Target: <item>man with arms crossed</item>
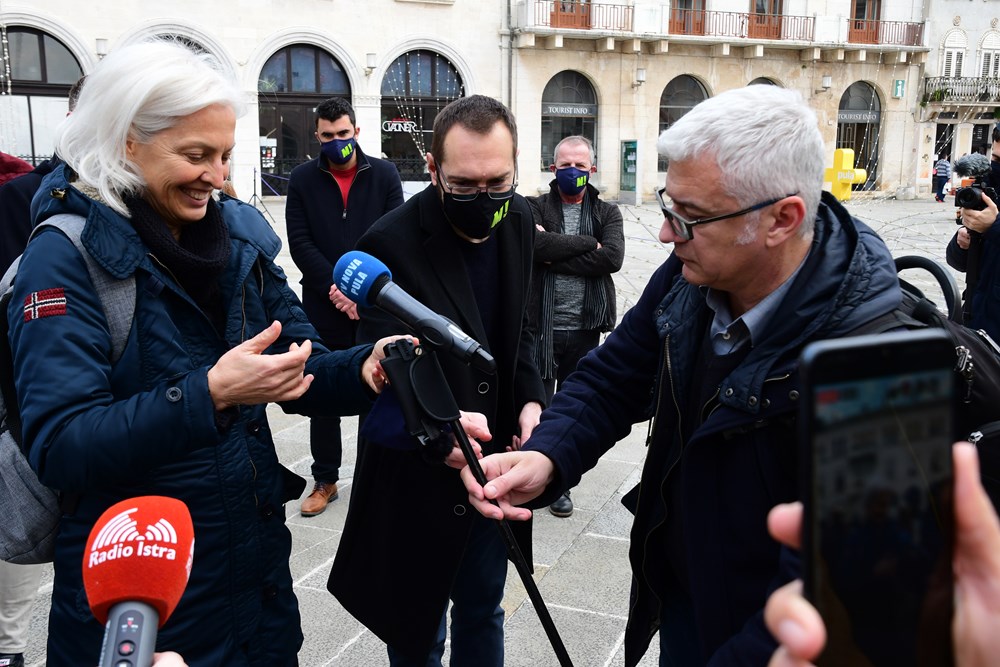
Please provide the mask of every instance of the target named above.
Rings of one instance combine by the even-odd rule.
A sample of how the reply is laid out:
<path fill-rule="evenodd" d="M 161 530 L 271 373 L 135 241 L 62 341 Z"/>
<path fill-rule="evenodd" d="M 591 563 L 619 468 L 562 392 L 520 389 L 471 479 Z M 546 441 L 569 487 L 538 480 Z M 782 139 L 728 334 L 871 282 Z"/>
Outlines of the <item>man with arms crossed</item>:
<path fill-rule="evenodd" d="M 532 295 L 529 310 L 534 319 L 536 363 L 542 376 L 548 400 L 573 370 L 581 358 L 598 345 L 600 334 L 612 330 L 616 321 L 615 287 L 611 274 L 620 270 L 624 257 L 624 239 L 621 213 L 616 205 L 602 201 L 596 188 L 589 183 L 591 175 L 597 171 L 593 146 L 588 138 L 577 135 L 564 138 L 556 146 L 551 170 L 555 175 L 548 193 L 528 199 L 536 226 Z M 555 517 L 572 516 L 573 504 L 568 490 L 548 508 Z"/>

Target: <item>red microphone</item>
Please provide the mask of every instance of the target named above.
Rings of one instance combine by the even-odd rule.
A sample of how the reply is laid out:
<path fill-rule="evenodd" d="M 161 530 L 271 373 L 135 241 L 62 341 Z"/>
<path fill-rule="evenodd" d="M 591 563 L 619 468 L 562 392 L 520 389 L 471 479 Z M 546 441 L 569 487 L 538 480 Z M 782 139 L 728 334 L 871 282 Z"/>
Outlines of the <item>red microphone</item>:
<path fill-rule="evenodd" d="M 89 604 L 94 615 L 106 628 L 99 667 L 117 667 L 123 665 L 151 667 L 157 631 L 167 620 L 181 598 L 191 571 L 194 547 L 194 531 L 188 507 L 180 500 L 158 496 L 144 496 L 121 501 L 105 511 L 95 524 L 88 539 L 83 560 L 83 581 Z"/>

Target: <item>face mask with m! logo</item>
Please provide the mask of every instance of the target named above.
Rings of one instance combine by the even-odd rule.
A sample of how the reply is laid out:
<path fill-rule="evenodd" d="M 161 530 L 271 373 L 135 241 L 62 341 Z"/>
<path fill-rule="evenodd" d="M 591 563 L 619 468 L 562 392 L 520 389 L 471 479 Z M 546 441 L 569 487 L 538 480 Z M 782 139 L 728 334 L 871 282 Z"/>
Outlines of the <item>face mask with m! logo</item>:
<path fill-rule="evenodd" d="M 474 199 L 466 201 L 456 200 L 449 192 L 443 192 L 442 203 L 445 215 L 451 223 L 464 235 L 470 239 L 481 240 L 488 238 L 496 227 L 509 215 L 510 199 L 499 200 L 491 199 L 487 193 L 481 191 Z"/>

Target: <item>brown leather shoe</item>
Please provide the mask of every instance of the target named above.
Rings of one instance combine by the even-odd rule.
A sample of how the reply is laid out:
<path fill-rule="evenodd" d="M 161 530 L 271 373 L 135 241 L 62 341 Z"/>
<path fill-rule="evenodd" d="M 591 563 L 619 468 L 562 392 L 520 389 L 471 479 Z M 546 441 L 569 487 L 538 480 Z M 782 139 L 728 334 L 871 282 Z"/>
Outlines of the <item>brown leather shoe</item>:
<path fill-rule="evenodd" d="M 302 502 L 300 510 L 301 515 L 305 517 L 310 517 L 318 515 L 324 512 L 329 503 L 337 499 L 339 495 L 336 483 L 316 482 L 313 490 L 309 496 Z"/>

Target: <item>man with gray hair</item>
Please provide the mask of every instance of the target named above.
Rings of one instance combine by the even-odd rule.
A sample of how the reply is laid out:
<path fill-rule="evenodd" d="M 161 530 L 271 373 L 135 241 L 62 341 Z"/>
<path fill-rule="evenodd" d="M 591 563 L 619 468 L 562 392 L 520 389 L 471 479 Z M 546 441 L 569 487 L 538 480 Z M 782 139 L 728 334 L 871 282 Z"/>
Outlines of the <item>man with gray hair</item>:
<path fill-rule="evenodd" d="M 611 274 L 620 270 L 624 257 L 624 239 L 621 213 L 616 205 L 601 201 L 598 191 L 589 181 L 596 169 L 594 147 L 585 136 L 575 135 L 561 139 L 554 151 L 554 161 L 550 168 L 554 175 L 549 192 L 540 196 L 527 198 L 536 228 L 531 294 L 528 308 L 535 337 L 535 362 L 540 371 L 548 400 L 576 367 L 580 359 L 599 344 L 600 333 L 611 331 L 616 321 L 615 289 Z M 568 490 L 548 508 L 556 517 L 570 517 L 573 511 L 573 504 Z"/>
<path fill-rule="evenodd" d="M 580 361 L 521 450 L 489 456 L 481 462 L 490 481 L 482 488 L 466 468 L 462 473 L 473 504 L 486 516 L 525 519 L 533 507 L 545 506 L 570 486 L 638 422 L 651 418 L 642 482 L 622 500 L 635 516 L 631 533 L 632 597 L 625 637 L 625 665 L 636 665 L 659 630 L 661 665 L 737 664 L 765 665 L 776 646 L 762 617 L 768 591 L 798 575 L 798 560 L 769 538 L 765 521 L 771 505 L 798 498 L 795 419 L 799 392 L 796 360 L 807 342 L 842 336 L 899 305 L 901 297 L 892 257 L 882 240 L 822 189 L 825 147 L 814 115 L 798 93 L 771 86 L 749 86 L 703 101 L 661 135 L 657 149 L 669 162 L 665 187 L 657 192 L 665 218 L 659 240 L 673 244 L 673 253 L 654 274 L 639 300 L 600 347 Z M 499 509 L 485 499 L 499 499 Z"/>

